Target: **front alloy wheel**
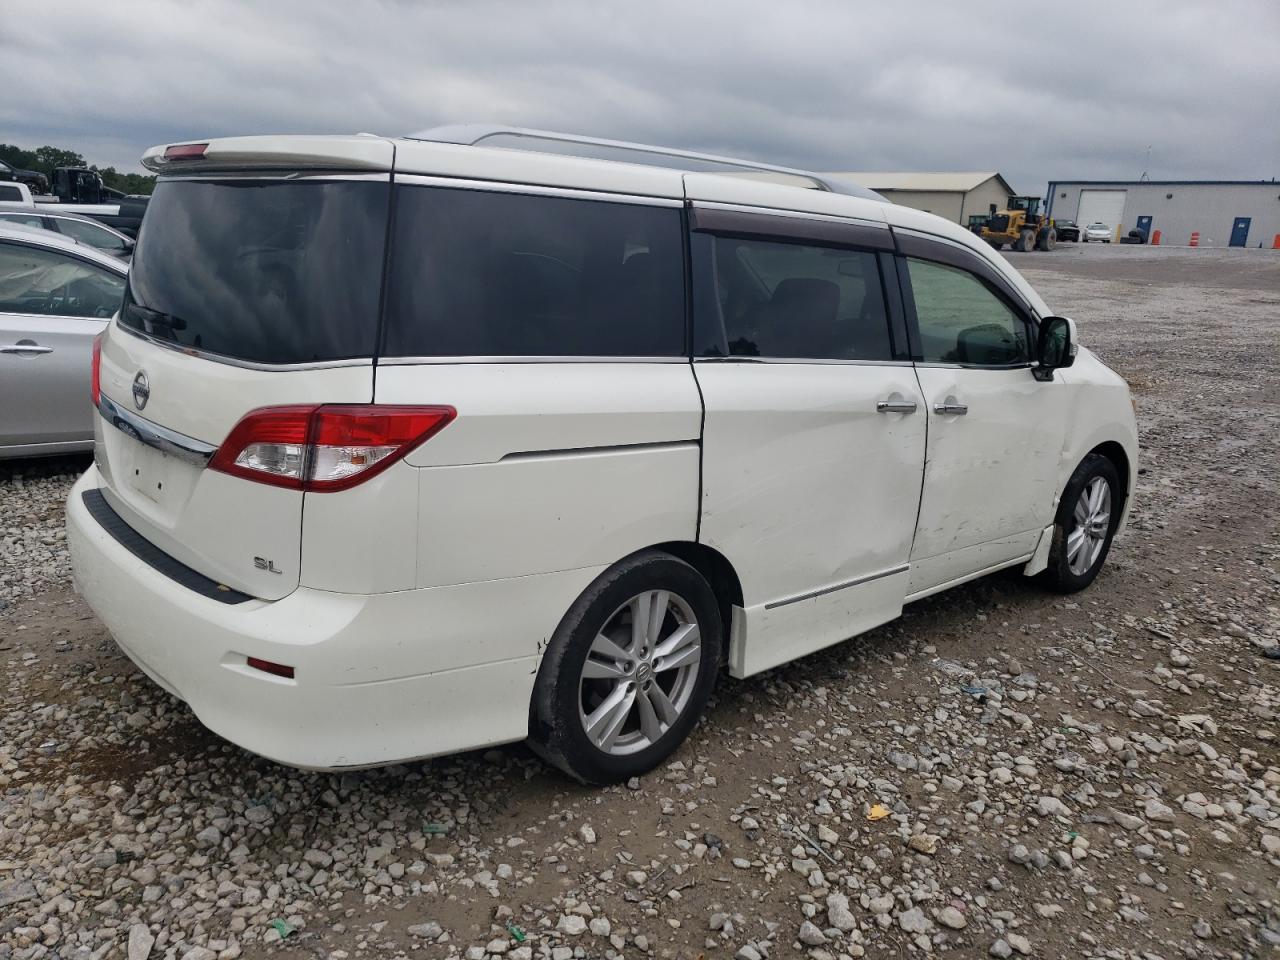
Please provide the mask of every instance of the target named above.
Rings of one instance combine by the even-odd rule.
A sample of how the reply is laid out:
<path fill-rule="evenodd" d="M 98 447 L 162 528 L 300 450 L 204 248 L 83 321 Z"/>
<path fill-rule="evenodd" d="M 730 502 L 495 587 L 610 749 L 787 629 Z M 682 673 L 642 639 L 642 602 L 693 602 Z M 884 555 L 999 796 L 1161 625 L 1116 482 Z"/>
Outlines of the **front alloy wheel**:
<path fill-rule="evenodd" d="M 1059 503 L 1047 567 L 1042 576 L 1046 584 L 1062 593 L 1074 592 L 1085 588 L 1096 578 L 1107 557 L 1119 518 L 1122 503 L 1119 472 L 1110 459 L 1092 452 L 1079 464 L 1069 480 Z"/>
<path fill-rule="evenodd" d="M 1081 576 L 1087 574 L 1097 561 L 1110 535 L 1111 503 L 1111 490 L 1104 476 L 1095 476 L 1081 491 L 1073 511 L 1073 528 L 1067 537 L 1067 557 L 1069 568 L 1074 575 Z"/>

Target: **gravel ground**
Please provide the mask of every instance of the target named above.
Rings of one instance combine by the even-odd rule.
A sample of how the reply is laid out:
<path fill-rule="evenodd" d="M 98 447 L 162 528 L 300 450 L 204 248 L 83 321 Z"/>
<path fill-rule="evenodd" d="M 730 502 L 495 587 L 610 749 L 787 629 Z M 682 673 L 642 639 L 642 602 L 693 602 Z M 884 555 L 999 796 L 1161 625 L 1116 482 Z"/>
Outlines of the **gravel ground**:
<path fill-rule="evenodd" d="M 1132 522 L 1091 590 L 1069 598 L 1047 595 L 1015 574 L 997 575 L 911 606 L 899 622 L 744 683 L 724 682 L 708 719 L 666 767 L 625 787 L 589 791 L 564 781 L 519 746 L 343 777 L 301 773 L 255 758 L 204 731 L 185 707 L 153 687 L 121 654 L 69 588 L 57 513 L 77 463 L 0 465 L 2 711 L 0 715 L 0 958 L 455 957 L 843 957 L 924 954 L 1105 958 L 1264 957 L 1280 951 L 1280 663 L 1264 656 L 1280 635 L 1280 459 L 1280 260 L 1268 252 L 1065 246 L 1015 259 L 1052 304 L 1079 320 L 1083 338 L 1133 383 L 1145 454 Z"/>

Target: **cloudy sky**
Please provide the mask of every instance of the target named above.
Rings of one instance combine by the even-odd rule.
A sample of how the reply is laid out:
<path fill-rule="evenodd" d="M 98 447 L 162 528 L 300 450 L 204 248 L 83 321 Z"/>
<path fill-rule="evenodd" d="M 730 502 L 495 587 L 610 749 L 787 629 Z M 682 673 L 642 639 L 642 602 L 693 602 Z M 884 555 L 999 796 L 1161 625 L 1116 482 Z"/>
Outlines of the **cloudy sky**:
<path fill-rule="evenodd" d="M 569 3 L 508 0 L 181 0 L 56 0 L 46 16 L 3 17 L 0 27 L 0 141 L 31 147 L 47 143 L 78 150 L 91 162 L 136 171 L 141 152 L 151 144 L 236 134 L 349 132 L 404 133 L 442 123 L 495 121 L 732 154 L 822 170 L 1001 170 L 1020 191 L 1042 193 L 1048 178 L 1137 178 L 1151 146 L 1151 178 L 1270 178 L 1280 173 L 1280 4 L 1273 0 L 1031 3 L 781 0 L 642 0 Z"/>

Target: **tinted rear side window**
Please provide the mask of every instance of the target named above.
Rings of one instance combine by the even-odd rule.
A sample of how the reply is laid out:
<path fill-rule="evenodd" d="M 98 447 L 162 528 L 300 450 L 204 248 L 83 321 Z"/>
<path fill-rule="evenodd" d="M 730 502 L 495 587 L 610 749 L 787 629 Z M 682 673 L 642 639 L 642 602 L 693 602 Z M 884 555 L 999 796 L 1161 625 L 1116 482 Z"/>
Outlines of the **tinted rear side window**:
<path fill-rule="evenodd" d="M 144 227 L 133 257 L 121 323 L 163 340 L 236 359 L 280 365 L 373 356 L 388 207 L 388 183 L 369 181 L 169 181 L 158 184 L 146 214 Z"/>
<path fill-rule="evenodd" d="M 382 355 L 397 357 L 498 357 L 521 356 L 670 357 L 685 354 L 682 230 L 680 211 L 674 208 L 555 197 L 402 185 L 397 190 L 391 271 L 386 299 L 386 337 Z"/>

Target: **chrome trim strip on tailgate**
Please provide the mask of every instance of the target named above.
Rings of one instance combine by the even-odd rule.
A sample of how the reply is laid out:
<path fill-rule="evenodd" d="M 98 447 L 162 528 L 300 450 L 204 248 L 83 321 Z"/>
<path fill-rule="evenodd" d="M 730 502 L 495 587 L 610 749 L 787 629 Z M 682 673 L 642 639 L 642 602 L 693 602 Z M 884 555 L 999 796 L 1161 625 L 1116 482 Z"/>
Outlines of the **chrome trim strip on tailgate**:
<path fill-rule="evenodd" d="M 216 451 L 218 447 L 179 433 L 138 416 L 122 408 L 104 395 L 100 395 L 98 409 L 104 420 L 124 433 L 145 445 L 202 467 L 206 465 Z"/>
<path fill-rule="evenodd" d="M 112 328 L 164 348 L 195 357 L 242 368 L 274 372 L 301 370 L 311 370 L 353 366 L 373 366 L 372 356 L 285 364 L 274 364 L 242 360 L 224 355 L 197 349 L 154 336 L 122 323 L 117 320 L 116 326 Z"/>

